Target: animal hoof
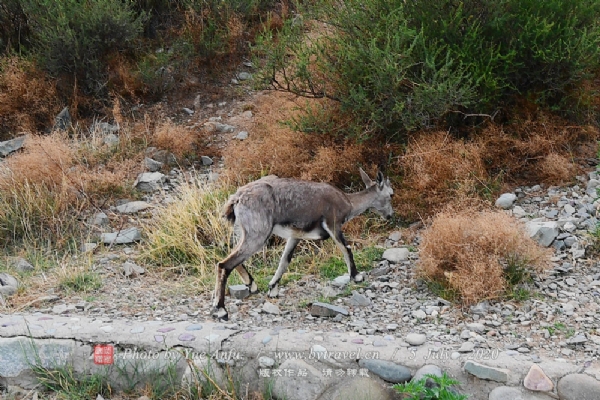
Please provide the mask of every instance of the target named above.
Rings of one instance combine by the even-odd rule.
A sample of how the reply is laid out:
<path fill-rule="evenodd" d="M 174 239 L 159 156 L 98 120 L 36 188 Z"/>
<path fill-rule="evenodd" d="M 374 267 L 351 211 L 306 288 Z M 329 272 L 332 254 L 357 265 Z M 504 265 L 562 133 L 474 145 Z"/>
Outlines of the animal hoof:
<path fill-rule="evenodd" d="M 227 321 L 228 319 L 228 313 L 226 309 L 224 308 L 218 308 L 214 310 L 213 309 L 212 316 L 213 318 L 219 320 Z"/>
<path fill-rule="evenodd" d="M 355 282 L 361 282 L 365 279 L 364 278 L 362 274 L 358 274 L 353 278 Z"/>
<path fill-rule="evenodd" d="M 279 292 L 279 290 L 277 286 L 276 286 L 269 289 L 268 295 L 270 298 L 274 298 L 278 296 Z"/>
<path fill-rule="evenodd" d="M 258 291 L 258 287 L 256 283 L 257 282 L 251 282 L 253 283 L 249 286 L 249 290 L 250 294 L 256 294 Z"/>

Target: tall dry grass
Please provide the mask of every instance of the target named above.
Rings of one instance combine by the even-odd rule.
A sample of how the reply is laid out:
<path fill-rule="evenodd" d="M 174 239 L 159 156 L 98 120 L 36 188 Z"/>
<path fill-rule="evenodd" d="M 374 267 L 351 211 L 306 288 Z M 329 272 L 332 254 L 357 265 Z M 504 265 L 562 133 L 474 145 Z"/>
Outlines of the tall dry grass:
<path fill-rule="evenodd" d="M 474 209 L 466 209 L 458 212 L 448 211 L 440 213 L 434 217 L 432 223 L 424 232 L 420 246 L 420 261 L 418 265 L 418 273 L 421 277 L 434 282 L 451 291 L 458 293 L 463 304 L 471 304 L 486 299 L 493 299 L 503 296 L 508 287 L 507 276 L 507 268 L 513 263 L 524 265 L 534 273 L 543 272 L 549 265 L 550 251 L 542 248 L 527 235 L 523 225 L 503 212 L 489 211 L 481 211 Z"/>
<path fill-rule="evenodd" d="M 149 262 L 183 271 L 188 269 L 197 271 L 200 278 L 211 278 L 214 273 L 214 266 L 229 253 L 233 229 L 222 216 L 222 207 L 232 190 L 227 187 L 209 187 L 204 183 L 194 180 L 189 180 L 179 186 L 177 195 L 174 201 L 158 211 L 152 220 L 148 222 L 143 226 L 146 238 L 143 249 L 144 256 Z"/>
<path fill-rule="evenodd" d="M 77 132 L 73 137 L 64 132 L 56 132 L 46 136 L 28 135 L 22 150 L 7 157 L 0 167 L 0 246 L 9 247 L 24 243 L 36 246 L 40 245 L 52 247 L 78 246 L 79 242 L 87 235 L 86 227 L 81 223 L 87 213 L 97 211 L 114 198 L 134 196 L 131 182 L 140 171 L 145 141 L 135 140 L 133 136 L 140 135 L 123 128 L 120 134 L 120 143 L 115 146 L 105 144 L 101 131 L 91 133 Z"/>

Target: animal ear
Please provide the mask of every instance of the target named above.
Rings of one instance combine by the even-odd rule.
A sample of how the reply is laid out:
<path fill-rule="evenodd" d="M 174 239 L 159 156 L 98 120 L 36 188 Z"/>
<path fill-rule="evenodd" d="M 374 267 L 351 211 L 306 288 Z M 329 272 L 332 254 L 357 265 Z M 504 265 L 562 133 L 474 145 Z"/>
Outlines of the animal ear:
<path fill-rule="evenodd" d="M 376 179 L 377 181 L 378 186 L 381 188 L 383 188 L 385 184 L 385 181 L 383 173 L 380 171 L 378 171 Z"/>
<path fill-rule="evenodd" d="M 371 187 L 374 183 L 373 182 L 368 175 L 364 172 L 362 168 L 359 168 L 360 174 L 363 181 L 367 188 Z"/>

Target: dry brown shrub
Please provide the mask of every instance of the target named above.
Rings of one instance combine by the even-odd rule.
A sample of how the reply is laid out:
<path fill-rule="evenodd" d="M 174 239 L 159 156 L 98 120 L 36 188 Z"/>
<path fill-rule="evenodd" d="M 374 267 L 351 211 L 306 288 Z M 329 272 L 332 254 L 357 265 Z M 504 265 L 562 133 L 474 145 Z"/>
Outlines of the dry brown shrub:
<path fill-rule="evenodd" d="M 151 145 L 161 149 L 167 150 L 174 154 L 179 159 L 184 157 L 193 153 L 200 137 L 198 132 L 183 126 L 170 122 L 165 122 L 158 125 L 150 139 Z"/>
<path fill-rule="evenodd" d="M 399 158 L 399 168 L 403 171 L 404 179 L 400 188 L 395 191 L 395 203 L 400 205 L 396 210 L 401 216 L 410 219 L 420 216 L 422 217 L 439 210 L 449 202 L 461 200 L 466 202 L 470 198 L 476 198 L 478 191 L 483 188 L 488 180 L 488 175 L 483 160 L 483 149 L 476 143 L 471 143 L 455 139 L 445 132 L 423 133 L 409 143 L 403 156 Z"/>
<path fill-rule="evenodd" d="M 555 184 L 565 183 L 571 181 L 577 170 L 576 166 L 565 156 L 554 153 L 550 153 L 541 160 L 538 164 L 539 172 L 538 171 L 539 176 L 543 182 L 549 182 Z"/>
<path fill-rule="evenodd" d="M 574 178 L 577 168 L 573 162 L 569 161 L 572 154 L 577 154 L 582 159 L 589 157 L 594 157 L 593 149 L 586 149 L 586 144 L 591 142 L 595 143 L 600 137 L 600 133 L 597 128 L 590 126 L 578 126 L 558 117 L 539 112 L 529 114 L 516 119 L 514 123 L 504 126 L 490 125 L 481 132 L 475 140 L 483 149 L 485 163 L 490 174 L 502 173 L 507 181 L 516 184 L 529 184 L 533 182 L 542 182 L 550 184 L 560 184 Z"/>
<path fill-rule="evenodd" d="M 505 213 L 496 211 L 479 211 L 472 209 L 466 209 L 460 212 L 443 212 L 435 216 L 432 223 L 424 232 L 420 247 L 420 262 L 418 268 L 419 275 L 425 279 L 437 282 L 458 293 L 464 304 L 471 304 L 482 300 L 501 297 L 507 287 L 504 271 L 507 262 L 525 262 L 533 271 L 541 272 L 548 267 L 549 250 L 542 248 L 527 235 L 523 226 Z"/>
<path fill-rule="evenodd" d="M 359 142 L 350 138 L 341 138 L 332 134 L 307 134 L 296 132 L 283 122 L 299 115 L 306 106 L 306 99 L 299 99 L 292 95 L 279 92 L 266 92 L 257 97 L 254 107 L 255 120 L 261 121 L 247 128 L 253 132 L 247 140 L 231 142 L 223 154 L 230 179 L 237 184 L 245 183 L 247 179 L 257 178 L 265 174 L 275 174 L 282 177 L 290 177 L 329 182 L 338 186 L 357 181 L 358 167 L 362 165 L 369 173 L 374 174 L 377 165 L 385 165 L 386 156 L 392 151 L 392 147 L 371 142 Z"/>
<path fill-rule="evenodd" d="M 34 64 L 16 57 L 0 59 L 0 140 L 6 140 L 22 132 L 35 132 L 43 130 L 52 124 L 54 116 L 61 110 L 55 86 L 47 77 L 44 72 L 37 70 Z"/>

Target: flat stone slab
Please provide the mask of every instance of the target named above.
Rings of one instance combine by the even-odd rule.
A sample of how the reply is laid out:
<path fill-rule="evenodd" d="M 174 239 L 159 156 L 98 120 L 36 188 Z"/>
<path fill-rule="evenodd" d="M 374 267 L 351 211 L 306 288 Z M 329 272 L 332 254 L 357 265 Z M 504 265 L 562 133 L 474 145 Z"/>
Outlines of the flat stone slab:
<path fill-rule="evenodd" d="M 509 378 L 510 371 L 506 369 L 493 367 L 488 366 L 483 364 L 468 360 L 464 366 L 465 371 L 479 378 L 504 383 L 508 382 Z"/>
<path fill-rule="evenodd" d="M 125 214 L 133 214 L 147 209 L 152 207 L 152 205 L 144 201 L 133 201 L 121 205 L 114 208 L 120 213 Z"/>
<path fill-rule="evenodd" d="M 324 317 L 334 317 L 339 314 L 346 316 L 350 314 L 345 308 L 327 303 L 316 302 L 311 304 L 311 315 L 315 316 Z"/>
<path fill-rule="evenodd" d="M 16 151 L 20 149 L 23 145 L 27 136 L 25 135 L 6 141 L 0 142 L 0 156 L 5 157 L 11 153 Z"/>
<path fill-rule="evenodd" d="M 263 304 L 262 311 L 269 314 L 279 315 L 281 312 L 278 306 L 274 304 L 267 301 Z"/>
<path fill-rule="evenodd" d="M 141 240 L 141 234 L 138 228 L 133 227 L 111 233 L 101 233 L 101 239 L 104 244 L 129 244 Z"/>
<path fill-rule="evenodd" d="M 407 382 L 411 379 L 412 375 L 409 369 L 401 365 L 399 365 L 391 361 L 381 360 L 377 360 L 361 359 L 359 362 L 359 366 L 367 369 L 387 382 L 396 383 L 403 383 Z"/>
<path fill-rule="evenodd" d="M 344 276 L 340 276 L 334 279 L 331 284 L 334 286 L 341 288 L 342 288 L 349 284 L 350 280 L 350 276 L 346 275 L 342 275 Z"/>
<path fill-rule="evenodd" d="M 386 260 L 392 263 L 397 263 L 408 260 L 410 251 L 406 248 L 391 248 L 384 251 L 382 258 Z"/>

